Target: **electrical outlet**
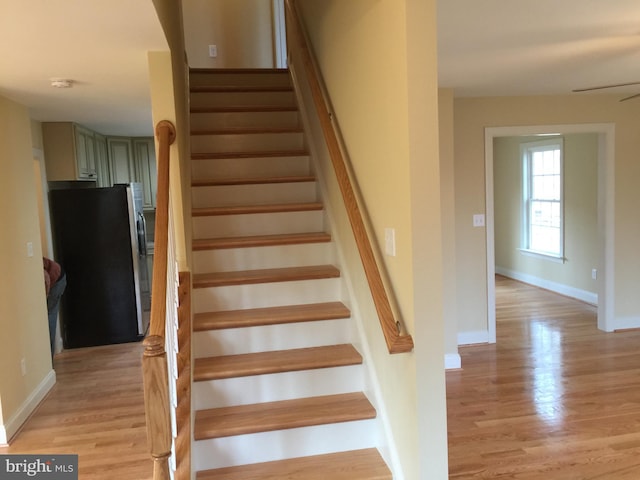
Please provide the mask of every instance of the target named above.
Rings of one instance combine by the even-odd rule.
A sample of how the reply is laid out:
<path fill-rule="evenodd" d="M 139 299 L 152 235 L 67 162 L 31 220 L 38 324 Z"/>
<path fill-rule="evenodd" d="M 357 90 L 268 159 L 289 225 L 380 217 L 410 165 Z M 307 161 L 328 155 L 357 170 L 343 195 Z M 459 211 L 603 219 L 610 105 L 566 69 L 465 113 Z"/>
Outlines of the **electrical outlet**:
<path fill-rule="evenodd" d="M 27 372 L 26 362 L 25 358 L 22 358 L 20 362 L 21 372 L 22 376 L 25 376 Z"/>
<path fill-rule="evenodd" d="M 208 46 L 209 50 L 209 55 L 212 59 L 213 58 L 217 57 L 217 45 L 210 45 Z"/>

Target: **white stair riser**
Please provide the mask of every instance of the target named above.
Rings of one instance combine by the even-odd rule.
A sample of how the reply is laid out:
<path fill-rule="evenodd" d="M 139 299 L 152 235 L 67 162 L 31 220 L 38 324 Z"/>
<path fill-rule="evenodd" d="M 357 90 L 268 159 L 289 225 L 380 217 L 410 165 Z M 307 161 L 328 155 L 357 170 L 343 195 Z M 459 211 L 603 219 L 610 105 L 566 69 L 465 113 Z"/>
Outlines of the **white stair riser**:
<path fill-rule="evenodd" d="M 305 348 L 347 343 L 351 340 L 347 319 L 337 319 L 335 320 L 328 320 L 250 327 L 238 329 L 229 329 L 194 332 L 192 341 L 194 358 L 202 358 L 223 355 L 231 355 L 269 351 L 285 350 L 292 348 Z"/>
<path fill-rule="evenodd" d="M 288 72 L 276 73 L 253 73 L 249 74 L 243 73 L 227 73 L 223 74 L 197 73 L 190 74 L 190 85 L 193 86 L 287 86 L 291 85 L 290 77 Z"/>
<path fill-rule="evenodd" d="M 291 183 L 238 185 L 197 187 L 192 187 L 192 207 L 197 208 L 201 207 L 262 204 L 314 202 L 318 199 L 316 182 L 297 182 Z"/>
<path fill-rule="evenodd" d="M 191 149 L 192 153 L 245 152 L 284 151 L 299 151 L 304 150 L 304 139 L 302 133 L 295 132 L 293 133 L 270 133 L 248 134 L 216 135 L 191 135 Z"/>
<path fill-rule="evenodd" d="M 229 178 L 251 178 L 267 176 L 304 175 L 310 173 L 309 156 L 284 156 L 286 157 L 262 158 L 238 158 L 203 160 L 193 160 L 191 168 L 192 180 L 218 179 Z"/>
<path fill-rule="evenodd" d="M 243 127 L 287 127 L 292 128 L 300 125 L 298 112 L 294 111 L 285 111 L 281 112 L 246 112 L 192 113 L 190 119 L 190 126 L 193 131 L 213 130 L 226 128 Z"/>
<path fill-rule="evenodd" d="M 190 95 L 190 102 L 191 106 L 196 108 L 203 107 L 244 106 L 283 106 L 292 107 L 296 105 L 294 92 L 290 91 L 283 92 L 192 92 Z"/>
<path fill-rule="evenodd" d="M 377 443 L 376 424 L 374 419 L 284 430 L 196 441 L 193 446 L 194 471 L 252 463 L 265 462 L 289 458 L 376 447 Z"/>
<path fill-rule="evenodd" d="M 194 251 L 192 256 L 194 273 L 205 273 L 219 271 L 231 271 L 255 269 L 282 268 L 298 266 L 306 266 L 326 264 L 333 264 L 335 260 L 334 250 L 330 242 L 325 243 L 259 247 Z"/>
<path fill-rule="evenodd" d="M 301 233 L 323 231 L 324 211 L 306 211 L 304 212 L 287 212 L 260 214 L 226 215 L 192 217 L 193 238 L 198 239 L 237 236 Z"/>
<path fill-rule="evenodd" d="M 268 402 L 327 395 L 340 394 L 362 391 L 364 387 L 362 365 L 348 366 L 254 376 L 195 382 L 192 388 L 196 410 Z"/>
<path fill-rule="evenodd" d="M 284 282 L 203 288 L 195 288 L 193 292 L 194 311 L 198 313 L 221 310 L 231 310 L 251 308 L 257 308 L 295 304 L 319 303 L 340 300 L 340 278 Z"/>

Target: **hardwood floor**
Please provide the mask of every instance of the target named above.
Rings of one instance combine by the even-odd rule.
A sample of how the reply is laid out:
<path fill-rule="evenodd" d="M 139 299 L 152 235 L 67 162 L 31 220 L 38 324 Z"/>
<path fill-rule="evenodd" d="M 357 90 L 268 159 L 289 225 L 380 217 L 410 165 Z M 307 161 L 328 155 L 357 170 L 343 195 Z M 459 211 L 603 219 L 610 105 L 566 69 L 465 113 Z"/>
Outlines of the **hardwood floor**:
<path fill-rule="evenodd" d="M 27 454 L 79 454 L 79 478 L 83 480 L 144 480 L 152 478 L 152 464 L 147 447 L 141 367 L 141 359 L 143 347 L 139 342 L 109 346 L 69 350 L 57 355 L 54 362 L 58 381 L 49 395 L 28 421 L 9 447 L 0 448 L 0 454 L 14 453 Z"/>
<path fill-rule="evenodd" d="M 462 370 L 447 372 L 447 388 L 450 479 L 487 479 L 636 480 L 640 478 L 640 331 L 605 333 L 596 329 L 596 307 L 498 276 L 496 286 L 497 344 L 461 347 Z"/>

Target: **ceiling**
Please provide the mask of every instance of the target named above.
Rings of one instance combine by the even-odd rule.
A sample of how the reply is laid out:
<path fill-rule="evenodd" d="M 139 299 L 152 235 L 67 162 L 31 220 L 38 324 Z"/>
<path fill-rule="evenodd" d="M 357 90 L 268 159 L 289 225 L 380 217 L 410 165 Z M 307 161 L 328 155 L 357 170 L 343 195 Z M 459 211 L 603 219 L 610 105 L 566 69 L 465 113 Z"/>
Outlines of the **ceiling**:
<path fill-rule="evenodd" d="M 572 89 L 616 83 L 640 82 L 640 2 L 634 0 L 438 0 L 439 83 L 441 87 L 453 88 L 455 96 L 489 96 L 555 94 L 571 94 Z M 640 85 L 597 91 L 622 97 L 626 94 L 640 93 Z"/>
<path fill-rule="evenodd" d="M 74 121 L 107 135 L 151 135 L 152 127 L 148 75 L 147 52 L 168 48 L 151 0 L 0 0 L 0 94 L 30 108 L 32 118 L 41 121 Z M 455 96 L 570 94 L 572 89 L 614 83 L 640 81 L 640 4 L 635 0 L 455 0 L 438 0 L 439 82 L 442 87 L 453 88 Z M 621 97 L 640 92 L 639 85 L 601 91 Z M 73 79 L 72 89 L 55 89 L 49 84 L 52 78 Z"/>
<path fill-rule="evenodd" d="M 0 0 L 0 94 L 28 107 L 33 119 L 41 121 L 74 121 L 107 135 L 123 135 L 138 136 L 151 135 L 153 131 L 151 115 L 147 51 L 167 51 L 168 47 L 151 0 Z M 74 83 L 71 89 L 56 89 L 51 86 L 51 78 L 73 79 Z"/>

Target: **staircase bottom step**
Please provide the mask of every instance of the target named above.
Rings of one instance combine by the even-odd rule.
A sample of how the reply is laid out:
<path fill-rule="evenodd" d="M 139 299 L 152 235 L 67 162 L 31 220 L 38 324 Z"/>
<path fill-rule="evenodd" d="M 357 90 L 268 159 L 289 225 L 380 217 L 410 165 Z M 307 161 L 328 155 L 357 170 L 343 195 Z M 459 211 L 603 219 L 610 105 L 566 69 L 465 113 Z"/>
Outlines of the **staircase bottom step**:
<path fill-rule="evenodd" d="M 210 470 L 197 472 L 196 480 L 326 480 L 392 480 L 392 475 L 376 448 L 359 450 L 306 457 Z"/>

